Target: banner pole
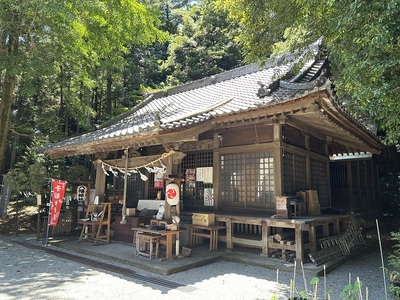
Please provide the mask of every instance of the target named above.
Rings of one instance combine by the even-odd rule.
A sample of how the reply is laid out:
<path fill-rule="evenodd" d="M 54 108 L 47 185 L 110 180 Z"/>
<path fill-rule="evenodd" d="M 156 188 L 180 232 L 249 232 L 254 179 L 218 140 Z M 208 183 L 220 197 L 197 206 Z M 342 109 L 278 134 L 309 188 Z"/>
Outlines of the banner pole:
<path fill-rule="evenodd" d="M 51 215 L 52 197 L 53 189 L 53 178 L 52 180 L 50 192 L 50 202 L 48 216 L 47 228 L 46 233 L 46 237 L 45 246 L 48 246 L 49 229 L 50 225 Z"/>

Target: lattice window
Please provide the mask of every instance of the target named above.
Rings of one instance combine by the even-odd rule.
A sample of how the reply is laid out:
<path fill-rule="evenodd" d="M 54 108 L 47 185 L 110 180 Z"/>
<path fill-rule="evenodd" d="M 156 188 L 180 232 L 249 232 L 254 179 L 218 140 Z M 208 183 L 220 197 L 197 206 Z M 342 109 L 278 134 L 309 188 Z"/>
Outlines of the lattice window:
<path fill-rule="evenodd" d="M 283 177 L 284 195 L 295 195 L 296 192 L 305 189 L 307 185 L 306 170 L 306 157 L 301 155 L 295 154 L 289 152 L 285 152 L 283 159 Z"/>
<path fill-rule="evenodd" d="M 201 181 L 189 180 L 188 175 L 187 177 L 189 171 L 194 170 L 194 176 L 196 179 L 196 169 L 204 167 L 213 167 L 213 151 L 209 151 L 203 152 L 190 153 L 186 155 L 179 166 L 178 171 L 181 176 L 185 178 L 185 182 L 182 186 L 182 193 L 181 198 L 182 198 L 184 207 L 204 207 L 204 195 L 205 189 L 213 188 L 213 184 Z"/>
<path fill-rule="evenodd" d="M 328 191 L 329 193 L 328 186 L 328 182 L 329 178 L 327 176 L 327 163 L 322 161 L 314 160 L 316 159 L 311 159 L 311 171 L 312 189 L 316 189 L 318 191 L 319 201 L 323 207 L 324 206 L 329 205 L 329 198 Z"/>
<path fill-rule="evenodd" d="M 293 159 L 294 155 L 293 153 L 285 152 L 285 153 L 283 157 L 283 190 L 285 195 L 289 195 L 293 193 L 295 191 L 294 174 L 294 166 Z"/>
<path fill-rule="evenodd" d="M 301 155 L 296 154 L 294 157 L 294 164 L 295 164 L 294 168 L 295 174 L 294 172 L 295 180 L 295 191 L 304 190 L 305 190 L 307 186 L 306 167 L 306 157 Z"/>
<path fill-rule="evenodd" d="M 332 189 L 346 189 L 348 188 L 347 169 L 347 165 L 345 164 L 337 163 L 333 163 L 330 165 L 331 185 Z"/>
<path fill-rule="evenodd" d="M 265 204 L 274 204 L 274 175 L 273 156 L 272 152 L 262 152 L 260 153 L 245 153 L 221 155 L 221 169 L 220 186 L 221 192 L 220 199 L 225 205 L 240 206 L 246 206 L 265 207 Z"/>
<path fill-rule="evenodd" d="M 145 190 L 145 181 L 142 180 L 139 173 L 131 173 L 127 178 L 127 184 L 126 207 L 136 207 L 139 199 L 143 199 L 146 197 L 144 192 Z M 116 188 L 114 189 L 122 192 L 124 189 L 124 176 L 120 171 L 115 179 L 115 184 Z M 149 176 L 145 169 L 140 169 L 141 172 L 147 176 Z"/>

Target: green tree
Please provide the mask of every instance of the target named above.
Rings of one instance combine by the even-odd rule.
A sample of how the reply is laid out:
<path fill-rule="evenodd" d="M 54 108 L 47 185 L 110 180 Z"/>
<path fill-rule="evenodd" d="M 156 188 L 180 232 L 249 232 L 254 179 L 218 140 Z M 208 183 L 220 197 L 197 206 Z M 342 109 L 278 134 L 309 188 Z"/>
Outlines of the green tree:
<path fill-rule="evenodd" d="M 182 23 L 176 34 L 172 35 L 172 39 L 168 51 L 169 55 L 164 64 L 165 71 L 168 75 L 166 82 L 167 86 L 174 85 L 207 77 L 238 66 L 242 63 L 242 59 L 241 50 L 239 44 L 235 42 L 235 38 L 238 34 L 238 27 L 228 22 L 226 13 L 217 10 L 212 6 L 213 1 L 204 0 L 191 5 L 185 9 L 180 10 L 179 14 L 181 15 Z"/>
<path fill-rule="evenodd" d="M 230 17 L 242 24 L 243 30 L 239 40 L 243 46 L 247 61 L 261 60 L 273 53 L 296 49 L 322 38 L 333 66 L 336 88 L 341 99 L 351 98 L 349 107 L 356 117 L 370 117 L 386 135 L 386 141 L 390 143 L 398 142 L 400 135 L 400 124 L 399 120 L 400 108 L 399 78 L 400 74 L 400 44 L 398 32 L 400 31 L 400 0 L 369 1 L 357 0 L 350 1 L 338 0 L 323 1 L 309 0 L 284 1 L 244 0 L 219 0 L 215 2 L 219 8 L 229 12 Z"/>
<path fill-rule="evenodd" d="M 107 72 L 123 66 L 124 62 L 123 56 L 132 44 L 143 45 L 151 43 L 158 39 L 165 40 L 167 36 L 157 28 L 158 22 L 156 11 L 147 7 L 140 1 L 132 0 L 110 1 L 101 1 L 83 0 L 79 1 L 13 0 L 0 0 L 1 7 L 0 16 L 0 74 L 1 88 L 0 111 L 0 170 L 3 169 L 8 134 L 10 128 L 11 110 L 16 90 L 21 82 L 30 78 L 43 78 L 47 76 L 58 75 L 58 81 L 60 85 L 60 110 L 65 116 L 67 111 L 83 122 L 91 112 L 87 105 L 79 95 L 84 91 L 84 87 L 95 87 L 94 81 L 91 75 L 101 65 Z"/>

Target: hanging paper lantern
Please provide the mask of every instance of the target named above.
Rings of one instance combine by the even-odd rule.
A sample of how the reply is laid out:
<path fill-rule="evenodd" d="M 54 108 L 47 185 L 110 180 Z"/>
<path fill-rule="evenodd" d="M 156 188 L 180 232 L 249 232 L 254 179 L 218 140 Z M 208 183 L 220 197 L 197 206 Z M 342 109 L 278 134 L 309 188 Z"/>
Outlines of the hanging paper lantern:
<path fill-rule="evenodd" d="M 166 198 L 167 202 L 171 205 L 177 205 L 179 202 L 180 198 L 179 191 L 179 187 L 178 185 L 174 183 L 171 183 L 166 186 Z"/>

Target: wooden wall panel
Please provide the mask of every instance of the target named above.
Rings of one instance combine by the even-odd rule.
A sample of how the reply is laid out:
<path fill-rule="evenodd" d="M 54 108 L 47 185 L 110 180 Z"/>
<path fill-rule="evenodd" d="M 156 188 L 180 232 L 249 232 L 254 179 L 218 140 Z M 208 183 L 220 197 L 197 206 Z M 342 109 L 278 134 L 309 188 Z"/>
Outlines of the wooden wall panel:
<path fill-rule="evenodd" d="M 286 144 L 290 144 L 301 148 L 304 149 L 306 148 L 305 143 L 305 137 L 303 133 L 298 129 L 290 126 L 288 125 L 284 125 L 283 128 L 283 132 L 284 140 Z"/>
<path fill-rule="evenodd" d="M 314 137 L 310 137 L 310 150 L 313 152 L 320 154 L 325 155 L 325 146 L 326 142 L 322 140 L 318 139 Z"/>
<path fill-rule="evenodd" d="M 221 147 L 227 147 L 243 145 L 259 144 L 264 143 L 271 142 L 273 139 L 273 131 L 272 126 L 268 126 L 261 124 L 250 125 L 241 127 L 229 128 L 225 131 L 221 133 L 222 136 Z"/>

